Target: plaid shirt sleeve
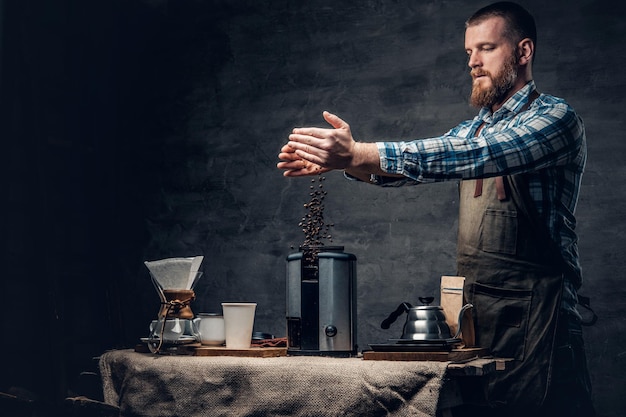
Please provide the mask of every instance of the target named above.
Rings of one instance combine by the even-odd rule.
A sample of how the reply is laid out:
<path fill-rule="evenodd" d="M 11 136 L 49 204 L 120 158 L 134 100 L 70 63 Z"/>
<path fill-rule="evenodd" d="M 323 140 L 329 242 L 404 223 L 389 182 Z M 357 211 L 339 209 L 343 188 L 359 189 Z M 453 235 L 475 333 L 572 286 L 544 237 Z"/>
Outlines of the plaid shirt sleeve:
<path fill-rule="evenodd" d="M 584 129 L 582 121 L 562 99 L 546 95 L 539 96 L 527 111 L 517 113 L 529 98 L 526 91 L 519 91 L 503 107 L 493 114 L 483 109 L 476 118 L 462 123 L 442 136 L 406 142 L 377 142 L 381 168 L 389 174 L 401 174 L 414 182 L 437 181 L 459 178 L 466 179 L 519 173 L 575 163 L 584 144 Z M 484 121 L 484 127 L 476 138 L 475 132 Z"/>

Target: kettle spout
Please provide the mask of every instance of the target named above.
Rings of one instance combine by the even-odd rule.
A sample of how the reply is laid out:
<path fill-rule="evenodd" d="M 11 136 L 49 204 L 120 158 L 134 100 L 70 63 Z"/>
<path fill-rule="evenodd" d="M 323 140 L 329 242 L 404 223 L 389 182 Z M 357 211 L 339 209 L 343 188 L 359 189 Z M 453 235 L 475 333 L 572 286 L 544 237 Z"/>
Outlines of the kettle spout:
<path fill-rule="evenodd" d="M 470 303 L 468 303 L 463 306 L 459 312 L 458 321 L 458 328 L 455 335 L 454 334 L 453 338 L 457 339 L 461 335 L 462 329 L 462 322 L 465 311 L 469 309 L 475 307 Z"/>
<path fill-rule="evenodd" d="M 399 305 L 397 309 L 390 314 L 381 324 L 381 328 L 384 329 L 389 329 L 390 325 L 402 314 L 409 311 L 412 307 L 412 305 L 406 302 L 403 302 L 403 303 Z"/>

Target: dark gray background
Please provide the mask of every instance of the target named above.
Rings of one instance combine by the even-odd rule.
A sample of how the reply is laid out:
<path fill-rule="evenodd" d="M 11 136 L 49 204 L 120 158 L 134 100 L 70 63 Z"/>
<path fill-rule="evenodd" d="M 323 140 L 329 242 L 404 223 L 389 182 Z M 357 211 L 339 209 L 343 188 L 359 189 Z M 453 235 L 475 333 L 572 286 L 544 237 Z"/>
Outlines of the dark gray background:
<path fill-rule="evenodd" d="M 438 135 L 476 113 L 467 103 L 470 85 L 463 44 L 464 20 L 487 1 L 332 1 L 70 0 L 2 0 L 1 102 L 3 233 L 3 369 L 0 390 L 21 386 L 45 398 L 61 398 L 76 389 L 78 372 L 94 366 L 91 358 L 110 348 L 134 346 L 158 311 L 158 299 L 142 261 L 204 254 L 203 273 L 193 311 L 217 311 L 221 301 L 257 301 L 256 330 L 285 336 L 285 259 L 305 238 L 297 224 L 305 212 L 310 179 L 285 179 L 275 167 L 279 150 L 293 126 L 325 125 L 320 112 L 330 110 L 349 122 L 357 141 L 398 140 Z M 582 293 L 590 297 L 600 320 L 585 333 L 597 407 L 604 416 L 621 416 L 626 408 L 623 392 L 626 378 L 626 299 L 623 281 L 625 230 L 625 145 L 624 3 L 603 1 L 522 1 L 536 17 L 539 31 L 535 76 L 539 91 L 566 98 L 585 120 L 590 155 L 578 209 L 581 260 L 586 278 Z M 339 173 L 326 174 L 325 220 L 334 223 L 332 243 L 357 256 L 359 347 L 398 336 L 400 325 L 384 332 L 379 322 L 402 301 L 415 302 L 420 295 L 437 295 L 440 276 L 454 274 L 458 200 L 456 182 L 399 189 L 383 189 L 345 181 Z"/>

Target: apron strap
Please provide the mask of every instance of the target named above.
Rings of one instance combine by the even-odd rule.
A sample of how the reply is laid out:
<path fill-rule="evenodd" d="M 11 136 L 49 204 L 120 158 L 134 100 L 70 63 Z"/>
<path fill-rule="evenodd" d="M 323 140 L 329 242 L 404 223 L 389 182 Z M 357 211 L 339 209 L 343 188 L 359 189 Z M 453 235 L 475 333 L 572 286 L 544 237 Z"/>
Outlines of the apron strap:
<path fill-rule="evenodd" d="M 502 175 L 495 178 L 496 192 L 497 197 L 499 201 L 505 201 L 507 197 L 504 183 Z M 484 179 L 480 178 L 475 181 L 475 186 L 474 197 L 476 198 L 482 196 L 483 180 Z"/>
<path fill-rule="evenodd" d="M 503 181 L 502 177 L 496 177 L 496 191 L 498 200 L 502 201 L 506 200 L 506 192 Z M 528 102 L 521 108 L 518 114 L 523 112 L 527 110 L 534 101 L 540 95 L 535 89 L 530 93 Z M 482 179 L 477 179 L 475 184 L 475 188 L 474 197 L 476 198 L 482 195 L 483 181 Z M 475 137 L 479 135 L 483 128 L 485 124 L 484 120 L 475 132 Z"/>
<path fill-rule="evenodd" d="M 477 179 L 476 178 L 475 185 L 474 198 L 480 197 L 482 194 L 483 183 L 483 179 L 481 178 Z"/>

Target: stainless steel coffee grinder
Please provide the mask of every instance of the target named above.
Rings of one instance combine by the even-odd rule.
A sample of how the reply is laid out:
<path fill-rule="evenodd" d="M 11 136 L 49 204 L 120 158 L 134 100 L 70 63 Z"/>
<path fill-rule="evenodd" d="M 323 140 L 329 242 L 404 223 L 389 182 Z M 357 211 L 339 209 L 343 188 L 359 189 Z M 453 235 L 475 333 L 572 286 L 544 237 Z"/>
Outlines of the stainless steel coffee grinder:
<path fill-rule="evenodd" d="M 356 255 L 345 253 L 342 246 L 325 246 L 302 246 L 299 252 L 290 254 L 287 258 L 287 323 L 288 355 L 310 355 L 351 356 L 357 353 L 356 290 Z"/>

